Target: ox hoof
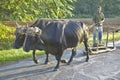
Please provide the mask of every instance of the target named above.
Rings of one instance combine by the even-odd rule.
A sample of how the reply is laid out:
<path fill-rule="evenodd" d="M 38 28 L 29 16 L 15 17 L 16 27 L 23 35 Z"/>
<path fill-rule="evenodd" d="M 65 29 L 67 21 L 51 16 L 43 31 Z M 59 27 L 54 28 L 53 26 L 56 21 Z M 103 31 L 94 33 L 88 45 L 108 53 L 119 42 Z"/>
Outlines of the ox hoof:
<path fill-rule="evenodd" d="M 68 60 L 67 65 L 70 65 L 71 61 L 69 61 Z"/>
<path fill-rule="evenodd" d="M 65 60 L 61 60 L 61 63 L 67 63 L 67 61 Z"/>
<path fill-rule="evenodd" d="M 34 60 L 34 63 L 38 64 L 39 60 Z"/>
<path fill-rule="evenodd" d="M 67 65 L 70 65 L 70 62 L 68 62 Z"/>
<path fill-rule="evenodd" d="M 90 59 L 86 59 L 86 62 L 90 61 L 88 60 Z"/>
<path fill-rule="evenodd" d="M 82 51 L 84 52 L 82 53 L 86 55 L 88 53 L 86 51 Z"/>
<path fill-rule="evenodd" d="M 57 66 L 56 66 L 53 71 L 59 71 L 59 67 Z"/>
<path fill-rule="evenodd" d="M 46 62 L 43 64 L 50 64 L 50 62 Z"/>
<path fill-rule="evenodd" d="M 53 72 L 54 71 L 59 71 L 59 69 L 58 68 L 54 68 Z"/>

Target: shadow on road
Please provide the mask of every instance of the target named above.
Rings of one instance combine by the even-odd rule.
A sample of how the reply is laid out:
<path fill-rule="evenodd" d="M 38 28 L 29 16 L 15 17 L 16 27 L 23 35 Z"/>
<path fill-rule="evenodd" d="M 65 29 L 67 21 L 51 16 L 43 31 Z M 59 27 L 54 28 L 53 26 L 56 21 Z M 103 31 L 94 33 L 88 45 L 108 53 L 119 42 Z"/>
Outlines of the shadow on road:
<path fill-rule="evenodd" d="M 11 68 L 4 70 L 0 70 L 0 74 L 2 72 L 10 72 L 11 70 L 11 73 L 5 75 L 0 77 L 0 80 L 3 80 L 4 78 L 4 80 L 12 78 L 15 78 L 13 79 L 17 78 L 22 77 L 20 78 L 24 77 L 28 77 L 32 75 L 32 76 L 37 75 L 38 75 L 42 74 L 43 76 L 43 74 L 53 72 L 53 68 L 52 70 L 53 67 L 43 67 L 40 69 L 36 68 L 38 69 L 34 68 L 39 66 L 41 65 L 32 65 L 30 66 L 25 66 L 13 68 Z M 12 72 L 13 72 L 13 73 L 12 74 Z"/>
<path fill-rule="evenodd" d="M 43 58 L 39 58 L 41 62 L 38 64 L 37 65 L 33 63 L 32 58 L 29 60 L 25 60 L 24 62 L 24 60 L 18 63 L 14 63 L 10 65 L 8 65 L 1 67 L 0 72 L 0 80 L 5 80 L 10 79 L 15 80 L 21 78 L 19 79 L 23 78 L 27 78 L 36 76 L 45 77 L 47 77 L 44 75 L 49 75 L 50 77 L 50 75 L 58 73 L 59 71 L 53 71 L 56 64 L 56 60 L 52 58 L 53 60 L 50 61 L 50 64 L 45 65 L 45 64 L 43 65 L 42 59 L 44 59 L 45 56 L 43 56 L 41 57 Z M 74 58 L 70 65 L 64 64 L 66 63 L 61 63 L 60 66 L 60 71 L 69 70 L 67 69 L 72 69 L 74 65 L 84 64 L 85 62 L 86 56 L 78 51 L 77 53 L 78 53 Z M 71 54 L 66 54 L 62 57 L 65 58 L 65 59 L 67 58 L 68 60 Z M 43 79 L 45 79 L 44 77 Z"/>

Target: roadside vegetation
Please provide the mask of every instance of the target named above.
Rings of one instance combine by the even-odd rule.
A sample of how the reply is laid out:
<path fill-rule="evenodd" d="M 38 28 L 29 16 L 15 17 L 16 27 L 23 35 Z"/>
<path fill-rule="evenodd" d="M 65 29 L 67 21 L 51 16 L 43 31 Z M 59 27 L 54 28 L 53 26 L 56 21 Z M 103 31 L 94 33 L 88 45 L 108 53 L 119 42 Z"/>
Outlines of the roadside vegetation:
<path fill-rule="evenodd" d="M 120 32 L 116 32 L 115 31 L 114 36 L 115 41 L 120 40 L 120 36 L 119 38 Z M 103 38 L 102 42 L 103 44 L 106 43 L 107 36 L 107 32 L 104 32 L 103 34 Z M 108 39 L 110 41 L 108 42 L 113 41 L 113 33 L 111 32 L 110 31 Z M 89 44 L 92 46 L 93 41 L 92 37 L 92 33 L 91 35 L 90 33 Z"/>

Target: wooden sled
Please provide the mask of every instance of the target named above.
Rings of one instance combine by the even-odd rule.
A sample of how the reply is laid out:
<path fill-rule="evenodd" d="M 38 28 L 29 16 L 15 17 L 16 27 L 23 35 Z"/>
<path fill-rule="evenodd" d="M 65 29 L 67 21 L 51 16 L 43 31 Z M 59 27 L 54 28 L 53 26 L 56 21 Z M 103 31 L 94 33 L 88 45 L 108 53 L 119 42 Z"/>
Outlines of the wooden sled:
<path fill-rule="evenodd" d="M 107 31 L 106 44 L 105 45 L 93 47 L 94 46 L 89 47 L 91 53 L 88 53 L 92 55 L 102 53 L 108 52 L 116 50 L 115 44 L 114 41 L 115 43 L 114 37 L 114 33 L 116 30 L 116 28 L 112 28 L 114 27 L 110 28 L 108 27 Z M 108 46 L 108 39 L 110 30 L 112 33 L 113 33 L 113 37 L 112 42 L 113 40 L 113 46 Z M 112 30 L 113 31 L 111 31 L 111 30 Z"/>
<path fill-rule="evenodd" d="M 90 52 L 91 50 L 90 55 L 95 55 L 96 54 L 108 52 L 116 50 L 116 47 L 110 46 L 109 47 L 103 46 L 100 46 L 96 47 L 90 47 L 89 46 Z"/>

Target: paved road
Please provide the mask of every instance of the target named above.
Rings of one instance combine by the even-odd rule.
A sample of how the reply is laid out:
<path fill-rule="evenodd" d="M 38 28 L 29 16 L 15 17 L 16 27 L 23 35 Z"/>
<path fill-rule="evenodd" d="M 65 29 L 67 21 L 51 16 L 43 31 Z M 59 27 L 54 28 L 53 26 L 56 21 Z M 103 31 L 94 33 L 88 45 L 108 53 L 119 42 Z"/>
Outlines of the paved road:
<path fill-rule="evenodd" d="M 56 66 L 56 61 L 54 57 L 54 56 L 51 55 L 50 58 L 51 62 L 49 64 L 45 65 L 43 64 L 45 59 L 45 55 L 39 57 L 39 64 L 37 64 L 37 65 L 33 63 L 32 58 L 27 59 L 17 62 L 9 64 L 2 66 L 0 66 L 0 80 L 120 80 L 120 43 L 117 42 L 116 44 L 118 48 L 115 51 L 111 52 L 104 53 L 96 55 L 90 55 L 90 59 L 89 62 L 85 62 L 85 56 L 80 49 L 77 49 L 77 54 L 74 59 L 70 66 L 62 63 L 60 65 L 60 70 L 58 71 L 53 71 L 55 64 Z M 71 50 L 66 50 L 62 58 L 63 60 L 64 58 L 68 60 L 71 54 Z"/>

